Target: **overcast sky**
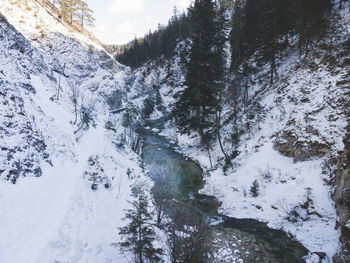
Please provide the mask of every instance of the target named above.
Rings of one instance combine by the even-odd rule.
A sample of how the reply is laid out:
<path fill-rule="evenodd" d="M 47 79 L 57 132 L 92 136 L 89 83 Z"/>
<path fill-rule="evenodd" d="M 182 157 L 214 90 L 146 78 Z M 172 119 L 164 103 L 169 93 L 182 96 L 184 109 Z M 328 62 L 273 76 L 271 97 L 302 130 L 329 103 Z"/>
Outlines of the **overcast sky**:
<path fill-rule="evenodd" d="M 151 29 L 152 31 L 157 28 L 158 23 L 166 24 L 169 19 L 172 15 L 174 6 L 177 6 L 179 10 L 185 10 L 190 4 L 191 0 L 87 0 L 90 8 L 94 11 L 94 15 L 96 19 L 95 27 L 90 30 L 104 43 L 109 44 L 124 44 L 132 40 L 136 36 L 141 37 Z"/>

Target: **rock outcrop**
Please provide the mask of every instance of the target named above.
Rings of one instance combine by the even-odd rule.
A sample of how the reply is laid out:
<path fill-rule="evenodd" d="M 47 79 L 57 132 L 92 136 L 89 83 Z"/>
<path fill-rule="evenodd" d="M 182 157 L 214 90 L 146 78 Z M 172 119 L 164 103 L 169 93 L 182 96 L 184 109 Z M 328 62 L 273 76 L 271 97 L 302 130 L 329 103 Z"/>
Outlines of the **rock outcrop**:
<path fill-rule="evenodd" d="M 285 130 L 278 133 L 274 146 L 276 150 L 280 151 L 283 155 L 294 158 L 294 160 L 299 161 L 303 161 L 308 160 L 315 157 L 319 158 L 323 157 L 328 154 L 331 150 L 329 145 L 316 141 L 307 141 L 304 139 L 299 139 L 298 136 L 289 130 Z"/>
<path fill-rule="evenodd" d="M 342 246 L 338 253 L 333 257 L 334 263 L 341 263 L 350 262 L 350 123 L 349 121 L 347 134 L 344 140 L 345 147 L 344 151 L 340 154 L 337 166 L 336 183 L 336 189 L 333 195 L 333 198 L 335 202 L 339 219 L 339 226 L 341 230 L 341 234 L 340 241 L 342 242 Z"/>

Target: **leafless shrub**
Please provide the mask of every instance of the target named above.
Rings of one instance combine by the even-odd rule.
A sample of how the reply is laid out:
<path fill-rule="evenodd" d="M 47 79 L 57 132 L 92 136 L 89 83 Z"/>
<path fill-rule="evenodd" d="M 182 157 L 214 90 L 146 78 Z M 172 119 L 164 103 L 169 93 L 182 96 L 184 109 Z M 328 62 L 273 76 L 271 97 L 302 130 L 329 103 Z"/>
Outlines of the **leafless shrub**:
<path fill-rule="evenodd" d="M 94 123 L 94 118 L 93 114 L 95 109 L 96 104 L 96 100 L 93 99 L 85 100 L 85 98 L 82 94 L 81 97 L 81 103 L 79 111 L 80 121 L 78 125 L 78 129 L 74 132 L 74 134 L 78 133 L 81 130 L 87 130 L 90 126 L 91 123 Z"/>
<path fill-rule="evenodd" d="M 272 173 L 269 165 L 268 164 L 265 170 L 260 170 L 259 168 L 259 172 L 261 176 L 265 181 L 270 182 L 271 182 L 272 178 Z"/>
<path fill-rule="evenodd" d="M 78 118 L 78 106 L 80 95 L 81 95 L 80 90 L 77 84 L 74 83 L 73 85 L 70 85 L 71 94 L 69 98 L 72 103 L 74 107 L 74 121 L 71 123 L 74 125 L 76 125 Z"/>
<path fill-rule="evenodd" d="M 170 260 L 173 263 L 191 262 L 192 263 L 203 263 L 210 262 L 210 255 L 212 254 L 214 247 L 212 232 L 210 226 L 210 218 L 199 216 L 192 207 L 181 207 L 183 208 L 178 208 L 171 223 L 167 227 L 167 233 L 168 239 L 167 244 L 167 248 Z"/>

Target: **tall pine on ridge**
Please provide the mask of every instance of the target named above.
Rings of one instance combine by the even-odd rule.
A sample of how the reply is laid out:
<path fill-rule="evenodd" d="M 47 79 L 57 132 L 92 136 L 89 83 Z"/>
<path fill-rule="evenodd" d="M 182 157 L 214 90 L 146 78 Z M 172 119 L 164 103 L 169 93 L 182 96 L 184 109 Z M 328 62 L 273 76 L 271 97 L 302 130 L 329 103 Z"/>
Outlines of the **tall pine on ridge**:
<path fill-rule="evenodd" d="M 93 26 L 94 24 L 95 19 L 93 16 L 93 10 L 90 9 L 87 3 L 83 0 L 59 0 L 58 2 L 62 13 L 61 16 L 62 21 L 68 21 L 71 25 L 73 22 L 73 18 L 77 18 L 79 23 L 81 24 L 83 31 L 84 26 Z"/>
<path fill-rule="evenodd" d="M 73 20 L 73 16 L 75 16 L 76 12 L 76 0 L 59 0 L 59 4 L 62 12 L 61 17 L 62 21 L 69 21 L 69 22 L 71 25 Z"/>
<path fill-rule="evenodd" d="M 88 4 L 85 1 L 81 0 L 76 0 L 76 14 L 75 14 L 83 29 L 85 25 L 86 26 L 90 26 L 90 27 L 94 26 L 94 23 L 95 19 L 93 16 L 93 10 L 89 8 Z"/>

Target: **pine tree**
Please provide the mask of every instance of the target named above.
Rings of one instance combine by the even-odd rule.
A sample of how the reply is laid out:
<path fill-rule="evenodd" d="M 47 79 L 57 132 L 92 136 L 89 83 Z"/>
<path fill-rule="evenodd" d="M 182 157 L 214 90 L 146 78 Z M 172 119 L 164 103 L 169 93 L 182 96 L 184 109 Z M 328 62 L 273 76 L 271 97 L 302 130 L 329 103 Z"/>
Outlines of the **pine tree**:
<path fill-rule="evenodd" d="M 129 128 L 129 142 L 131 142 L 132 128 L 132 127 L 136 120 L 137 114 L 137 110 L 133 103 L 131 102 L 129 102 L 126 107 L 123 117 L 122 121 L 122 125 Z"/>
<path fill-rule="evenodd" d="M 61 9 L 61 17 L 62 21 L 68 21 L 71 25 L 73 21 L 73 17 L 76 16 L 76 12 L 77 12 L 76 6 L 77 0 L 59 0 L 59 4 Z"/>
<path fill-rule="evenodd" d="M 259 188 L 260 188 L 259 184 L 257 180 L 254 180 L 250 189 L 250 193 L 253 197 L 257 197 L 259 194 Z"/>
<path fill-rule="evenodd" d="M 124 46 L 118 54 L 117 57 L 118 61 L 134 68 L 139 66 L 150 59 L 155 60 L 163 56 L 167 59 L 170 59 L 175 53 L 175 49 L 178 43 L 182 40 L 188 39 L 189 35 L 189 21 L 187 13 L 178 14 L 178 10 L 174 9 L 174 15 L 169 21 L 167 26 L 163 26 L 159 25 L 157 31 L 153 32 L 150 31 L 145 37 L 137 39 L 137 44 L 135 40 L 134 40 Z M 137 60 L 136 58 L 136 54 L 138 54 Z"/>
<path fill-rule="evenodd" d="M 304 54 L 307 55 L 309 51 L 309 47 L 313 39 L 317 36 L 319 37 L 323 32 L 324 34 L 327 24 L 327 19 L 326 15 L 330 10 L 332 4 L 330 0 L 310 0 L 306 1 L 300 0 L 296 0 L 295 3 L 296 7 L 297 27 L 297 31 L 299 35 L 299 50 L 301 55 L 304 47 Z"/>
<path fill-rule="evenodd" d="M 145 193 L 140 189 L 133 189 L 133 196 L 136 197 L 136 200 L 132 202 L 132 209 L 127 210 L 125 217 L 125 219 L 130 221 L 126 226 L 120 228 L 119 234 L 123 236 L 124 241 L 119 243 L 122 249 L 132 252 L 135 256 L 135 263 L 154 262 L 161 262 L 162 249 L 154 248 L 153 243 L 155 239 L 155 232 L 151 223 L 152 218 L 152 214 L 149 210 L 149 202 L 147 197 Z"/>
<path fill-rule="evenodd" d="M 263 44 L 264 42 L 263 52 L 265 59 L 270 62 L 270 83 L 272 86 L 274 79 L 274 75 L 277 79 L 278 75 L 277 76 L 276 62 L 276 57 L 278 41 L 278 11 L 283 11 L 278 9 L 278 0 L 267 0 L 265 2 L 264 11 L 263 9 L 265 19 L 263 25 L 265 33 L 263 37 Z"/>
<path fill-rule="evenodd" d="M 237 67 L 242 58 L 243 54 L 243 46 L 242 48 L 243 40 L 243 23 L 244 25 L 243 16 L 243 7 L 244 7 L 241 0 L 236 0 L 234 3 L 233 9 L 232 22 L 232 28 L 230 33 L 231 55 L 231 69 L 233 69 Z"/>
<path fill-rule="evenodd" d="M 94 25 L 95 18 L 93 16 L 93 10 L 89 8 L 88 4 L 85 1 L 81 0 L 76 0 L 76 7 L 77 13 L 76 11 L 76 16 L 82 27 L 82 31 L 85 25 L 86 26 L 93 27 Z"/>
<path fill-rule="evenodd" d="M 143 101 L 142 116 L 144 120 L 147 120 L 153 112 L 155 108 L 155 104 L 153 100 L 152 99 L 148 97 L 149 98 L 147 98 Z"/>
<path fill-rule="evenodd" d="M 220 133 L 221 125 L 221 116 L 222 106 L 224 102 L 223 99 L 223 92 L 225 88 L 225 84 L 226 80 L 224 79 L 226 70 L 225 64 L 224 51 L 225 46 L 227 39 L 226 35 L 227 21 L 225 17 L 226 4 L 227 3 L 223 0 L 219 2 L 218 9 L 215 22 L 216 22 L 216 31 L 215 40 L 214 59 L 212 63 L 214 63 L 215 67 L 213 72 L 215 80 L 215 85 L 214 87 L 217 99 L 215 118 L 215 130 L 219 143 L 221 150 L 224 155 L 226 160 L 228 160 L 228 156 L 224 150 L 222 142 Z M 210 152 L 209 140 L 206 146 L 211 166 L 212 167 L 211 157 Z"/>
<path fill-rule="evenodd" d="M 187 67 L 186 82 L 187 88 L 182 91 L 178 96 L 178 101 L 176 104 L 175 117 L 180 129 L 184 133 L 194 131 L 198 132 L 202 139 L 214 132 L 215 128 L 215 116 L 217 105 L 218 82 L 220 80 L 222 61 L 222 52 L 221 43 L 222 39 L 217 38 L 218 29 L 217 25 L 215 9 L 215 3 L 211 0 L 195 0 L 193 7 L 189 10 L 190 14 L 191 26 L 192 31 L 191 36 L 192 42 L 190 50 L 190 60 Z"/>

